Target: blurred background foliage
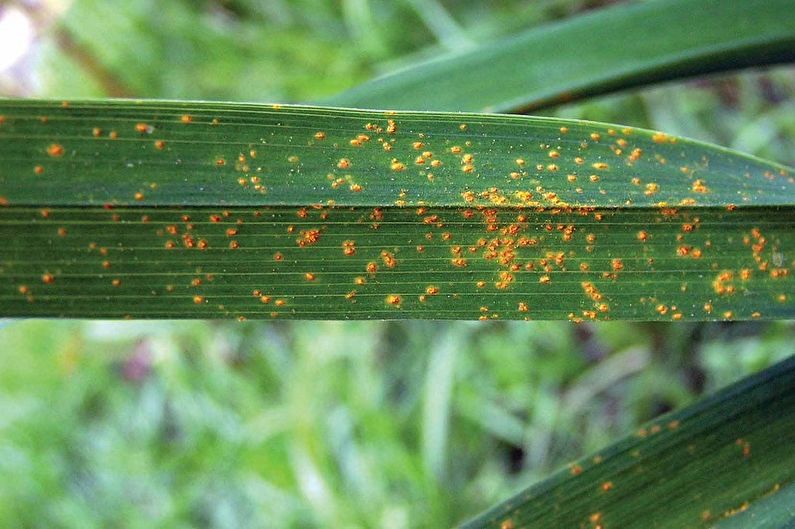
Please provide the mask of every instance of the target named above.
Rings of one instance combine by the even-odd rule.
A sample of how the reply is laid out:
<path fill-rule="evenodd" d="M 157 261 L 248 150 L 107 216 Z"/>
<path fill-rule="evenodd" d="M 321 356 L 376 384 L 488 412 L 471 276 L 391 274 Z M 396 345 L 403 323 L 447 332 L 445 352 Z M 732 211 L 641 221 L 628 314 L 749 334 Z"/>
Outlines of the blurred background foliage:
<path fill-rule="evenodd" d="M 4 527 L 295 527 L 388 528 L 447 527 L 473 515 L 573 459 L 597 450 L 648 420 L 775 362 L 791 352 L 795 329 L 793 322 L 688 324 L 519 322 L 100 322 L 30 320 L 5 323 L 0 332 L 0 525 Z M 612 2 L 577 0 L 458 0 L 22 0 L 0 2 L 0 87 L 0 95 L 68 98 L 115 96 L 291 102 L 314 102 L 383 72 Z M 674 83 L 550 109 L 547 114 L 649 127 L 717 143 L 795 165 L 795 68 L 782 67 Z"/>

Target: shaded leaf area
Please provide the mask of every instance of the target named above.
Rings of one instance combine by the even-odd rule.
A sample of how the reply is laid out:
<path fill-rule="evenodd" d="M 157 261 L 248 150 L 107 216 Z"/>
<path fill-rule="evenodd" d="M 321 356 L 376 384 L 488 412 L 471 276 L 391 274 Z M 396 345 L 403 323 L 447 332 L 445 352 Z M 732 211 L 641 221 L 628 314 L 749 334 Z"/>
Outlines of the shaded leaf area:
<path fill-rule="evenodd" d="M 532 29 L 518 35 L 467 51 L 443 57 L 407 68 L 363 84 L 327 101 L 333 105 L 375 108 L 481 111 L 527 111 L 590 96 L 650 83 L 719 71 L 792 61 L 795 56 L 795 15 L 788 0 L 754 0 L 731 3 L 714 0 L 659 0 L 618 6 Z"/>
<path fill-rule="evenodd" d="M 747 378 L 703 401 L 654 421 L 627 438 L 588 459 L 581 460 L 465 525 L 464 528 L 580 527 L 584 528 L 639 527 L 749 527 L 727 522 L 734 516 L 745 516 L 744 521 L 756 527 L 779 527 L 794 520 L 786 506 L 791 497 L 791 484 L 795 476 L 795 455 L 791 448 L 795 442 L 795 358 L 791 358 L 757 375 Z"/>
<path fill-rule="evenodd" d="M 791 483 L 784 488 L 774 487 L 770 494 L 762 498 L 753 504 L 742 504 L 735 515 L 723 520 L 716 526 L 721 529 L 729 529 L 751 527 L 762 529 L 789 529 L 795 522 L 795 486 Z"/>
<path fill-rule="evenodd" d="M 4 242 L 0 264 L 0 314 L 33 316 L 186 318 L 244 317 L 337 318 L 562 319 L 709 320 L 793 317 L 791 262 L 781 263 L 795 243 L 792 230 L 795 214 L 791 209 L 774 213 L 764 208 L 735 211 L 682 209 L 665 215 L 655 210 L 596 210 L 588 215 L 502 209 L 414 208 L 164 208 L 40 208 L 0 208 L 0 235 Z"/>
<path fill-rule="evenodd" d="M 492 115 L 366 112 L 321 108 L 162 102 L 63 103 L 6 100 L 0 104 L 0 232 L 7 243 L 0 254 L 0 314 L 87 317 L 506 318 L 573 319 L 734 319 L 791 317 L 795 185 L 787 168 L 730 151 L 653 132 L 588 122 Z"/>

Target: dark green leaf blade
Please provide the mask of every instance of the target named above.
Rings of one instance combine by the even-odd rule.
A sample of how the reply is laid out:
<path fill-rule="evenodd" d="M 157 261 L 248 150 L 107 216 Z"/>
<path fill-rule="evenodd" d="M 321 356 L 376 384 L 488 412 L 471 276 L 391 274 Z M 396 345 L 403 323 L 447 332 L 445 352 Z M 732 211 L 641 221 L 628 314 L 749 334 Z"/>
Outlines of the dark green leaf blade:
<path fill-rule="evenodd" d="M 651 528 L 766 527 L 788 527 L 795 519 L 787 507 L 795 474 L 795 402 L 795 356 L 759 374 L 745 379 L 709 398 L 659 419 L 590 458 L 579 461 L 463 526 L 467 529 L 494 528 L 504 529 L 574 527 L 591 528 Z M 750 512 L 757 512 L 759 525 L 750 523 Z"/>
<path fill-rule="evenodd" d="M 350 107 L 492 112 L 527 111 L 591 96 L 651 83 L 720 71 L 788 62 L 795 60 L 795 11 L 790 0 L 750 0 L 739 2 L 712 0 L 657 0 L 615 6 L 530 30 L 522 34 L 471 50 L 407 68 L 363 84 L 328 100 L 327 104 Z"/>
<path fill-rule="evenodd" d="M 455 318 L 558 319 L 733 319 L 793 317 L 795 309 L 791 298 L 795 215 L 795 187 L 790 169 L 720 148 L 647 131 L 587 122 L 495 115 L 367 112 L 327 108 L 164 102 L 76 102 L 0 101 L 0 216 L 0 316 L 131 317 Z"/>

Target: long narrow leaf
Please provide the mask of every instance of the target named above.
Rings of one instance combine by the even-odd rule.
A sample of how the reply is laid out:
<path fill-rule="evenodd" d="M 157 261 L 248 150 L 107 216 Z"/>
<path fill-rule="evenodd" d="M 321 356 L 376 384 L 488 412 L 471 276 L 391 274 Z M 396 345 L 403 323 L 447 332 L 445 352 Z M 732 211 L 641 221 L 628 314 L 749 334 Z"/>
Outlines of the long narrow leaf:
<path fill-rule="evenodd" d="M 793 317 L 792 280 L 795 214 L 795 187 L 790 169 L 716 147 L 651 132 L 594 123 L 496 115 L 367 112 L 327 108 L 160 102 L 61 102 L 0 101 L 0 312 L 1 316 L 138 317 L 446 318 L 703 320 Z"/>
<path fill-rule="evenodd" d="M 524 111 L 645 84 L 719 71 L 792 61 L 795 57 L 795 10 L 790 0 L 746 0 L 733 2 L 717 0 L 657 0 L 615 6 L 530 30 L 517 36 L 411 67 L 363 84 L 330 100 L 328 104 L 350 107 L 462 111 Z"/>
<path fill-rule="evenodd" d="M 465 525 L 465 529 L 495 528 L 502 529 L 574 527 L 592 529 L 617 527 L 629 529 L 738 527 L 759 529 L 791 527 L 795 519 L 792 504 L 795 467 L 795 356 L 759 374 L 745 379 L 710 398 L 659 419 L 640 429 L 633 435 L 588 458 L 577 462 Z"/>

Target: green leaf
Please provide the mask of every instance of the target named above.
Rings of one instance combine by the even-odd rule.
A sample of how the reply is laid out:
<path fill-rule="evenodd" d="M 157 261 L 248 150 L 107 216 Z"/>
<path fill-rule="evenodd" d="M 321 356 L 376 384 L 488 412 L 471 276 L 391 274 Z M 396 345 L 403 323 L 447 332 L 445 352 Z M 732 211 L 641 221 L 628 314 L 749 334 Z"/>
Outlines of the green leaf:
<path fill-rule="evenodd" d="M 741 504 L 739 512 L 719 522 L 716 527 L 720 529 L 740 529 L 750 527 L 757 529 L 791 529 L 795 520 L 795 485 L 791 483 L 784 488 L 776 487 L 767 495 L 752 504 Z"/>
<path fill-rule="evenodd" d="M 795 211 L 795 185 L 790 169 L 724 149 L 658 133 L 589 122 L 496 115 L 367 112 L 342 109 L 235 104 L 119 101 L 62 103 L 0 100 L 0 257 L 0 316 L 28 316 L 176 318 L 257 317 L 324 318 L 593 319 L 678 320 L 786 318 L 795 316 L 792 282 Z"/>
<path fill-rule="evenodd" d="M 712 0 L 657 0 L 616 6 L 532 29 L 516 36 L 401 70 L 358 86 L 325 102 L 333 105 L 364 108 L 412 109 L 446 111 L 526 111 L 645 84 L 745 67 L 788 62 L 795 59 L 795 11 L 790 0 L 746 0 L 739 2 Z"/>
<path fill-rule="evenodd" d="M 709 398 L 646 425 L 633 435 L 590 457 L 573 464 L 463 526 L 465 529 L 574 527 L 589 528 L 676 528 L 741 527 L 768 528 L 791 527 L 795 514 L 792 510 L 793 484 L 795 477 L 795 394 L 795 356 L 758 374 L 747 378 Z"/>

